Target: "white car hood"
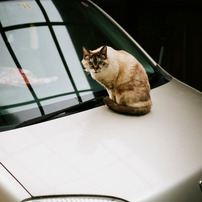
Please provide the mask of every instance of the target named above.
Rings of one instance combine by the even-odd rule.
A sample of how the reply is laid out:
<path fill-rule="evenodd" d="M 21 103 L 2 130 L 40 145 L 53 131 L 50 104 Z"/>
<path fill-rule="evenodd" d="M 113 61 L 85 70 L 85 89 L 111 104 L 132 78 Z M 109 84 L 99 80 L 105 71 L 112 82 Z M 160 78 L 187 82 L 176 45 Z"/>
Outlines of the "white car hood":
<path fill-rule="evenodd" d="M 32 126 L 22 128 L 0 133 L 0 159 L 2 163 L 33 196 L 44 195 L 67 194 L 98 194 L 115 196 L 131 201 L 144 200 L 160 197 L 163 192 L 165 198 L 166 193 L 173 189 L 177 189 L 181 186 L 186 189 L 186 182 L 192 183 L 196 183 L 196 188 L 200 195 L 198 184 L 199 178 L 202 174 L 202 142 L 201 127 L 202 109 L 202 96 L 197 92 L 181 84 L 173 79 L 172 81 L 151 91 L 153 103 L 152 111 L 147 115 L 138 117 L 122 115 L 112 112 L 104 106 Z"/>

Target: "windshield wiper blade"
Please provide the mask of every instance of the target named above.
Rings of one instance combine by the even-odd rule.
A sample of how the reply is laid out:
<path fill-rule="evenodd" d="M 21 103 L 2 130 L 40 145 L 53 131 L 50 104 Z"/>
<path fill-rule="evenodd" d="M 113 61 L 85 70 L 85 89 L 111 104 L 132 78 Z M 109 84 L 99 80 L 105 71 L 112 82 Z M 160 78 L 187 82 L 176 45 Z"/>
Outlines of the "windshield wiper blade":
<path fill-rule="evenodd" d="M 59 115 L 64 113 L 69 114 L 75 113 L 77 112 L 86 110 L 92 108 L 96 106 L 104 105 L 103 98 L 105 97 L 103 96 L 99 97 L 97 97 L 87 101 L 79 103 L 79 104 L 71 106 L 55 112 L 53 112 L 49 114 L 34 118 L 35 119 L 28 120 L 21 123 L 15 126 L 14 129 L 23 127 L 35 124 L 46 121 L 55 117 Z"/>

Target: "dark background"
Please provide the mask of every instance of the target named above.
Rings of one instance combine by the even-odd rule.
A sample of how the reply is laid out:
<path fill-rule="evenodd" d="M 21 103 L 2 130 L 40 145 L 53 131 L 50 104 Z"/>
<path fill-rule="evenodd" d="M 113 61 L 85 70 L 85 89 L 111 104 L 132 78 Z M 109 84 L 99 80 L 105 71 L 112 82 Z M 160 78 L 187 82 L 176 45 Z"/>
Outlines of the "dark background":
<path fill-rule="evenodd" d="M 159 58 L 161 47 L 164 47 L 163 57 L 162 59 L 161 66 L 174 77 L 199 90 L 202 91 L 202 84 L 201 80 L 202 72 L 202 1 L 200 0 L 139 0 L 131 1 L 125 0 L 92 0 L 112 17 L 136 40 L 157 63 L 159 62 Z"/>

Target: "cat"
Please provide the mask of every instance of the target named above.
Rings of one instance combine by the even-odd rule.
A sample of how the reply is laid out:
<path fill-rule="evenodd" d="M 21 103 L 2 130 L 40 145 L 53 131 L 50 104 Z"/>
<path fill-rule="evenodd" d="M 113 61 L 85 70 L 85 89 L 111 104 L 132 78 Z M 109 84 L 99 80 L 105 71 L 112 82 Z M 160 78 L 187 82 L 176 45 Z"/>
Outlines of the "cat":
<path fill-rule="evenodd" d="M 105 87 L 109 95 L 109 98 L 108 96 L 103 99 L 104 103 L 112 110 L 119 113 L 125 114 L 140 115 L 144 115 L 150 112 L 152 104 L 150 93 L 150 86 L 146 72 L 143 66 L 138 62 L 136 58 L 127 52 L 123 50 L 116 50 L 111 47 L 105 45 L 95 50 L 89 50 L 85 47 L 83 47 L 83 56 L 82 63 L 85 69 L 85 71 L 90 73 L 93 79 L 94 79 L 98 82 Z"/>

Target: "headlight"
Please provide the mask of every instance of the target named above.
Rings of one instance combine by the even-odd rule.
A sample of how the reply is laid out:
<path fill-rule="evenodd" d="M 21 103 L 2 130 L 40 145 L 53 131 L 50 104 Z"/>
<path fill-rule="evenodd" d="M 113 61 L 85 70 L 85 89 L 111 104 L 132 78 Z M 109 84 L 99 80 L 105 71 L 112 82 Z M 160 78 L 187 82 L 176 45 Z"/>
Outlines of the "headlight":
<path fill-rule="evenodd" d="M 128 202 L 128 201 L 118 198 L 114 197 L 100 196 L 90 196 L 84 195 L 86 196 L 48 196 L 32 198 L 21 201 L 24 202 Z"/>

